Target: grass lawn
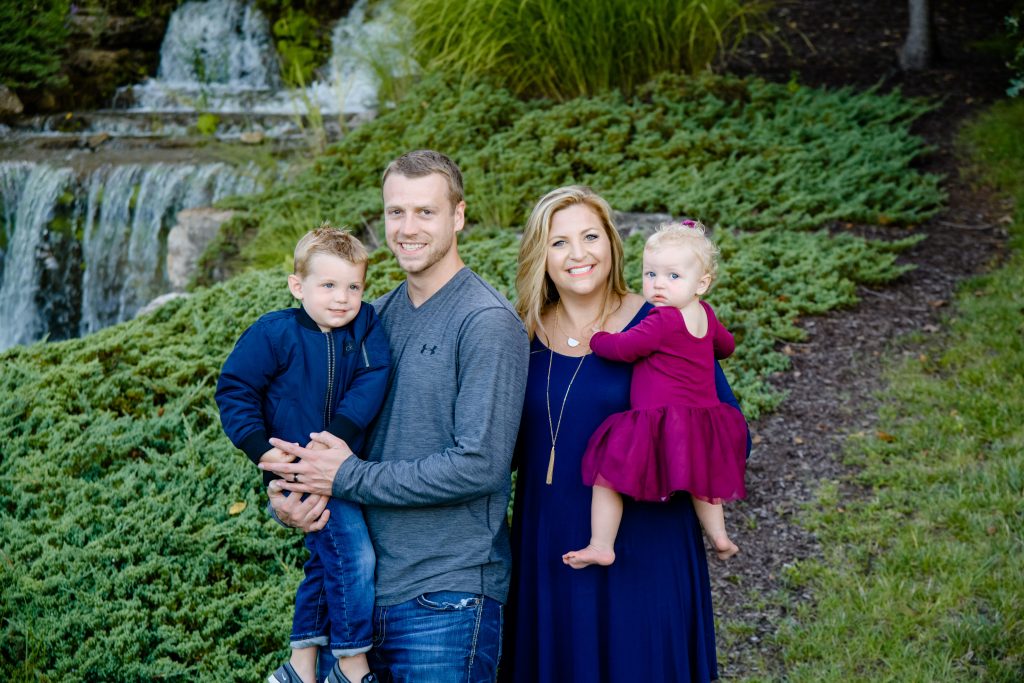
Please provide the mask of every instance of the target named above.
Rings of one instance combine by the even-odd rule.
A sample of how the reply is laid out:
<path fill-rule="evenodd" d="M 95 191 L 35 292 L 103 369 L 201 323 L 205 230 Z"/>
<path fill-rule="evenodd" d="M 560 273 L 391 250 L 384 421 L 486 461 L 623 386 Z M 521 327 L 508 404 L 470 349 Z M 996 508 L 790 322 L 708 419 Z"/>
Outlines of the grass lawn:
<path fill-rule="evenodd" d="M 806 519 L 821 540 L 825 557 L 796 565 L 787 578 L 794 589 L 812 589 L 817 603 L 799 608 L 778 633 L 789 681 L 1024 681 L 1024 249 L 1024 102 L 1000 105 L 970 125 L 962 138 L 983 178 L 1015 196 L 1017 208 L 1011 230 L 1010 254 L 997 270 L 963 284 L 942 339 L 923 346 L 921 355 L 890 368 L 877 434 L 851 439 L 845 458 L 854 468 L 850 483 L 826 485 Z M 849 500 L 847 484 L 868 488 L 869 495 Z"/>

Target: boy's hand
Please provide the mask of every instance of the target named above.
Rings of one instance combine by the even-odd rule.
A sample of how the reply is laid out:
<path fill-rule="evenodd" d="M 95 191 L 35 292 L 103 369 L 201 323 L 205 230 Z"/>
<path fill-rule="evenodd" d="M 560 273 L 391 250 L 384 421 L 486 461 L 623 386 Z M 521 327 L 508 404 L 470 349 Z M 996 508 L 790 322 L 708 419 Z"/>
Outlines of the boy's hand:
<path fill-rule="evenodd" d="M 327 450 L 331 447 L 326 444 L 315 440 L 311 440 L 305 447 L 311 450 Z M 293 455 L 292 460 L 296 459 Z"/>
<path fill-rule="evenodd" d="M 273 447 L 262 455 L 260 459 L 261 463 L 273 462 L 278 463 L 289 463 L 297 459 L 295 456 L 287 453 L 276 447 Z M 326 446 L 322 446 L 321 447 L 326 448 Z"/>

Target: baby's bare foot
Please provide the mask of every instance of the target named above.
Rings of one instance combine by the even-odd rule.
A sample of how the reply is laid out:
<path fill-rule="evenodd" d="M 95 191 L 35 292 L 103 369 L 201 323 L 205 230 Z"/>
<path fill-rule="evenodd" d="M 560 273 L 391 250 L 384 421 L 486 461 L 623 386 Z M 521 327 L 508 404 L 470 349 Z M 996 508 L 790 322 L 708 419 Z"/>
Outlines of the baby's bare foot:
<path fill-rule="evenodd" d="M 608 566 L 614 563 L 615 559 L 615 552 L 610 548 L 603 548 L 592 545 L 589 545 L 583 549 L 575 551 L 570 551 L 562 556 L 563 563 L 575 569 L 581 569 L 590 565 L 595 564 L 603 566 Z"/>

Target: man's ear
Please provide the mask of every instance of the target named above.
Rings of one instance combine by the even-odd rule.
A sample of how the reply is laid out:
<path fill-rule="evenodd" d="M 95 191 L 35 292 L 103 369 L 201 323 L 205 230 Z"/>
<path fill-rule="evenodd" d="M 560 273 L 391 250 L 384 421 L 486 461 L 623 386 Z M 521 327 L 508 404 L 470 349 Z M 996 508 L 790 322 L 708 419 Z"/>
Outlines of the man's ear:
<path fill-rule="evenodd" d="M 465 222 L 465 209 L 466 205 L 465 201 L 461 201 L 454 209 L 455 225 L 455 232 L 459 232 L 463 229 Z"/>
<path fill-rule="evenodd" d="M 288 274 L 288 283 L 289 289 L 294 298 L 302 302 L 303 295 L 302 292 L 302 283 L 300 278 L 295 274 Z"/>

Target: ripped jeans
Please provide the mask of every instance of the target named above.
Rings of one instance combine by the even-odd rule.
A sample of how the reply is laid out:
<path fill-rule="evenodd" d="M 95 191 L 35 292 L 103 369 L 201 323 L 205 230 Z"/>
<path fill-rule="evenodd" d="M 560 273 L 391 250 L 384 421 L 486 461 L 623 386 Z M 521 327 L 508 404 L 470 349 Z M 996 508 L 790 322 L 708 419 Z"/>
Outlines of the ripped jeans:
<path fill-rule="evenodd" d="M 494 681 L 501 654 L 503 604 L 485 596 L 469 593 L 443 591 L 423 594 L 411 600 L 395 605 L 374 607 L 374 647 L 368 654 L 370 666 L 383 683 L 481 683 Z"/>

